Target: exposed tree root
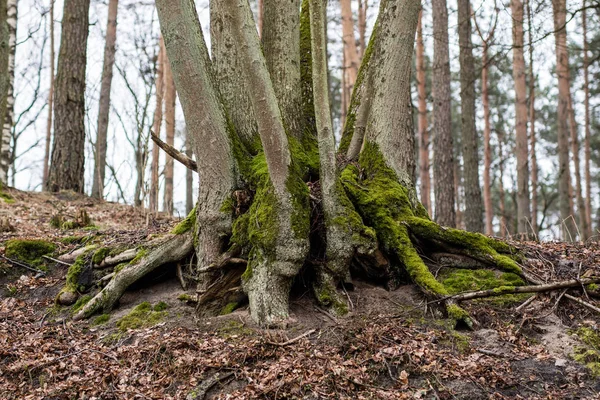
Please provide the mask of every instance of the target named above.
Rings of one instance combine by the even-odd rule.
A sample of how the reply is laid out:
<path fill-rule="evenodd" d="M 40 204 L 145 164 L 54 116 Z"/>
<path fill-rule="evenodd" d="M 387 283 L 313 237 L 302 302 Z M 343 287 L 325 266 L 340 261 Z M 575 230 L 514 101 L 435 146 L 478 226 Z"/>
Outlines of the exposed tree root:
<path fill-rule="evenodd" d="M 105 311 L 111 310 L 114 305 L 129 286 L 150 272 L 164 264 L 171 263 L 179 261 L 189 255 L 193 249 L 193 241 L 191 232 L 187 232 L 179 235 L 169 235 L 159 244 L 154 245 L 150 250 L 139 250 L 138 255 L 126 266 L 121 270 L 116 273 L 109 283 L 80 310 L 73 318 L 77 320 L 88 317 L 101 309 Z"/>

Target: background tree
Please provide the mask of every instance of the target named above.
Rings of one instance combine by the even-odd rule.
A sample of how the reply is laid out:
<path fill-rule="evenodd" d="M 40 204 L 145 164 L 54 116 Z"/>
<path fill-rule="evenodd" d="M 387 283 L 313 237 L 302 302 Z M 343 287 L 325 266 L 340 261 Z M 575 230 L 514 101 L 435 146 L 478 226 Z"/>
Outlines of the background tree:
<path fill-rule="evenodd" d="M 107 137 L 109 117 L 111 89 L 115 56 L 115 48 L 117 28 L 118 0 L 109 0 L 108 9 L 108 19 L 107 24 L 101 85 L 100 93 L 97 132 L 97 136 L 95 146 L 95 158 L 94 175 L 91 196 L 97 198 L 103 198 L 104 194 L 104 186 L 106 163 Z"/>
<path fill-rule="evenodd" d="M 583 68 L 584 82 L 583 86 L 584 92 L 584 104 L 585 120 L 584 124 L 585 136 L 584 146 L 585 162 L 584 171 L 585 169 L 585 184 L 586 188 L 585 203 L 585 214 L 587 231 L 586 237 L 592 237 L 592 212 L 591 199 L 592 195 L 591 190 L 591 147 L 590 112 L 589 67 L 588 42 L 587 33 L 587 19 L 586 0 L 583 0 L 581 15 L 582 20 L 583 50 Z"/>
<path fill-rule="evenodd" d="M 535 95 L 535 84 L 536 78 L 533 71 L 533 28 L 531 6 L 531 0 L 527 0 L 526 5 L 527 9 L 528 29 L 529 74 L 529 133 L 531 160 L 530 164 L 531 192 L 531 223 L 534 236 L 538 237 L 539 233 L 538 216 L 538 169 L 536 147 L 536 130 L 535 126 L 536 122 Z"/>
<path fill-rule="evenodd" d="M 429 159 L 429 140 L 427 114 L 427 101 L 426 78 L 423 35 L 422 22 L 423 10 L 420 11 L 417 29 L 416 52 L 416 73 L 418 96 L 418 127 L 419 149 L 419 174 L 421 186 L 420 191 L 421 202 L 430 215 L 432 215 L 431 192 L 430 164 Z"/>
<path fill-rule="evenodd" d="M 16 42 L 17 38 L 17 20 L 18 16 L 17 0 L 7 0 L 7 7 L 8 43 L 9 48 L 8 63 L 8 85 L 6 99 L 6 112 L 2 129 L 0 157 L 0 182 L 6 185 L 8 182 L 8 174 L 12 158 L 10 144 L 14 121 L 15 114 L 14 110 L 15 100 L 14 91 L 15 69 Z"/>
<path fill-rule="evenodd" d="M 0 126 L 3 127 L 9 88 L 9 66 L 8 64 L 10 51 L 9 42 L 9 31 L 7 19 L 7 0 L 0 0 Z"/>
<path fill-rule="evenodd" d="M 152 130 L 156 136 L 160 137 L 163 117 L 164 76 L 165 52 L 163 40 L 161 36 L 156 66 L 156 75 L 155 80 L 156 84 L 155 99 L 155 106 L 153 118 Z M 156 213 L 158 209 L 159 181 L 159 164 L 160 150 L 156 142 L 154 142 L 152 150 L 151 173 L 151 177 L 149 199 L 149 207 L 150 211 Z"/>
<path fill-rule="evenodd" d="M 527 110 L 527 96 L 526 73 L 524 55 L 524 32 L 523 28 L 524 18 L 524 6 L 522 0 L 512 0 L 511 5 L 513 28 L 513 72 L 515 91 L 515 112 L 516 120 L 515 124 L 516 144 L 517 170 L 517 211 L 518 233 L 526 237 L 532 232 L 529 191 L 529 154 L 528 149 L 527 126 L 528 113 Z"/>
<path fill-rule="evenodd" d="M 435 219 L 440 225 L 455 227 L 455 201 L 454 166 L 452 129 L 450 71 L 448 28 L 448 12 L 445 0 L 432 0 L 434 52 L 432 75 L 433 99 L 434 135 L 433 145 L 434 157 L 434 167 Z"/>
<path fill-rule="evenodd" d="M 52 139 L 53 112 L 54 106 L 53 108 L 55 76 L 54 68 L 55 60 L 55 46 L 54 23 L 54 6 L 55 0 L 51 0 L 49 10 L 49 22 L 48 20 L 50 35 L 50 61 L 49 66 L 50 85 L 48 95 L 48 111 L 46 128 L 45 149 L 43 164 L 43 170 L 42 187 L 46 190 L 49 173 L 50 155 L 50 147 Z"/>
<path fill-rule="evenodd" d="M 471 6 L 469 0 L 458 0 L 458 24 L 460 55 L 461 106 L 461 124 L 464 173 L 465 205 L 465 225 L 467 230 L 475 232 L 483 232 L 483 210 L 479 177 L 479 160 L 478 137 L 475 122 L 475 86 L 476 78 L 471 35 Z"/>
<path fill-rule="evenodd" d="M 175 134 L 175 123 L 176 91 L 172 73 L 169 61 L 165 58 L 163 75 L 164 83 L 164 98 L 165 108 L 164 113 L 166 137 L 166 143 L 171 146 L 174 146 Z M 174 190 L 173 186 L 174 174 L 174 159 L 170 156 L 166 154 L 166 158 L 164 171 L 165 183 L 163 203 L 163 210 L 169 215 L 173 215 L 173 198 Z"/>
<path fill-rule="evenodd" d="M 59 53 L 54 100 L 54 139 L 49 176 L 46 187 L 49 191 L 71 190 L 83 194 L 84 186 L 85 103 L 84 98 L 86 82 L 86 59 L 90 0 L 65 0 L 64 5 L 62 24 L 61 44 Z"/>

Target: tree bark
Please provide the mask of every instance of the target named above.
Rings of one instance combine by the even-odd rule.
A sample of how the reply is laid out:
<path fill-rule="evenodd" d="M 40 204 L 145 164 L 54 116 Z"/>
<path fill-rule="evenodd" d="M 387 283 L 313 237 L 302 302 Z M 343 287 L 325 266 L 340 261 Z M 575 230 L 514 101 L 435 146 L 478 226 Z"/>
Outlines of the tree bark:
<path fill-rule="evenodd" d="M 359 34 L 360 56 L 361 61 L 366 50 L 367 43 L 366 40 L 366 24 L 367 18 L 368 0 L 358 0 L 358 28 Z"/>
<path fill-rule="evenodd" d="M 572 96 L 569 95 L 568 101 L 569 125 L 571 144 L 571 149 L 573 156 L 573 165 L 575 172 L 575 196 L 577 203 L 578 226 L 577 232 L 581 240 L 586 240 L 588 231 L 587 220 L 585 210 L 585 204 L 583 196 L 583 191 L 582 184 L 580 163 L 578 129 L 575 117 Z M 570 90 L 570 82 L 569 84 L 569 92 Z"/>
<path fill-rule="evenodd" d="M 10 52 L 9 37 L 10 36 L 8 23 L 7 4 L 7 0 L 0 0 L 0 127 L 4 127 L 4 121 L 6 116 L 7 100 L 10 82 L 9 73 L 9 57 Z M 6 176 L 1 182 L 5 184 Z M 4 138 L 2 138 L 2 142 L 4 142 Z"/>
<path fill-rule="evenodd" d="M 461 105 L 462 137 L 464 173 L 465 205 L 464 217 L 466 229 L 473 232 L 483 232 L 483 210 L 479 174 L 479 160 L 478 137 L 475 122 L 475 84 L 476 78 L 475 69 L 475 63 L 473 55 L 471 20 L 471 9 L 470 0 L 458 0 L 458 7 L 460 59 Z"/>
<path fill-rule="evenodd" d="M 177 94 L 169 61 L 165 59 L 163 75 L 165 95 L 164 94 L 165 109 L 164 113 L 166 137 L 166 143 L 172 147 L 174 146 L 175 132 L 175 116 L 176 98 Z M 165 166 L 164 170 L 165 184 L 163 202 L 163 210 L 169 215 L 173 215 L 173 197 L 174 161 L 171 156 L 166 155 Z"/>
<path fill-rule="evenodd" d="M 524 55 L 524 35 L 523 31 L 524 11 L 523 2 L 520 0 L 512 0 L 511 5 L 513 26 L 512 30 L 513 34 L 513 76 L 515 87 L 515 109 L 516 121 L 515 125 L 516 139 L 517 177 L 517 218 L 518 222 L 517 233 L 523 237 L 528 237 L 532 232 L 529 192 L 529 154 L 528 149 L 527 126 L 528 113 L 527 108 L 527 96 L 526 73 Z"/>
<path fill-rule="evenodd" d="M 49 66 L 50 84 L 48 96 L 48 112 L 46 130 L 45 147 L 42 184 L 43 190 L 46 190 L 46 187 L 49 173 L 50 151 L 50 146 L 52 139 L 53 109 L 53 102 L 55 79 L 54 67 L 55 61 L 55 49 L 54 26 L 54 6 L 55 0 L 50 1 L 49 19 L 50 51 L 50 59 Z"/>
<path fill-rule="evenodd" d="M 193 192 L 193 172 L 190 168 L 186 168 L 186 180 L 185 178 L 186 186 L 186 215 L 190 213 L 193 209 L 194 205 Z M 190 134 L 186 128 L 185 133 L 185 153 L 187 157 L 191 159 L 193 155 L 191 140 Z"/>
<path fill-rule="evenodd" d="M 106 162 L 107 140 L 108 127 L 110 108 L 110 101 L 113 72 L 113 68 L 115 60 L 118 6 L 118 0 L 110 0 L 108 7 L 108 19 L 106 32 L 103 67 L 100 92 L 97 133 L 97 137 L 95 147 L 95 161 L 92 191 L 92 197 L 103 199 L 104 195 L 104 185 Z"/>
<path fill-rule="evenodd" d="M 54 98 L 55 108 L 54 131 L 54 141 L 51 160 L 51 166 L 46 187 L 48 191 L 55 192 L 62 190 L 72 190 L 78 193 L 83 193 L 84 189 L 85 103 L 86 67 L 87 44 L 90 0 L 65 0 L 62 22 L 61 44 L 59 54 Z"/>
<path fill-rule="evenodd" d="M 420 193 L 421 202 L 430 215 L 432 215 L 431 192 L 430 166 L 429 157 L 429 137 L 427 115 L 427 105 L 426 76 L 424 54 L 424 47 L 422 27 L 422 20 L 423 10 L 420 10 L 417 28 L 416 55 L 416 66 L 418 97 L 418 126 L 419 148 L 419 171 L 421 188 Z"/>
<path fill-rule="evenodd" d="M 259 37 L 262 37 L 263 26 L 264 6 L 264 0 L 258 0 L 257 7 L 257 26 Z"/>
<path fill-rule="evenodd" d="M 344 71 L 346 77 L 344 91 L 348 98 L 351 94 L 357 78 L 359 65 L 359 54 L 356 45 L 356 41 L 354 31 L 354 23 L 351 5 L 351 0 L 340 0 L 342 28 L 342 41 L 344 57 L 343 71 Z"/>
<path fill-rule="evenodd" d="M 585 206 L 585 214 L 587 225 L 587 230 L 586 235 L 588 238 L 592 236 L 591 187 L 591 167 L 590 163 L 591 155 L 591 140 L 590 117 L 590 108 L 589 101 L 590 97 L 589 86 L 589 58 L 588 51 L 587 28 L 587 19 L 586 0 L 583 0 L 582 13 L 583 45 L 583 63 L 584 85 L 584 98 L 585 120 L 585 140 L 584 144 L 585 164 L 585 183 L 586 187 Z"/>
<path fill-rule="evenodd" d="M 285 126 L 293 137 L 300 139 L 303 134 L 302 104 L 301 91 L 300 56 L 300 0 L 294 0 L 281 1 L 275 0 L 264 0 L 264 16 L 262 42 L 267 67 L 281 112 Z"/>
<path fill-rule="evenodd" d="M 504 164 L 505 160 L 504 155 L 504 134 L 498 131 L 498 136 L 499 164 L 499 195 L 500 199 L 499 203 L 500 219 L 499 234 L 498 236 L 502 237 L 506 237 L 508 232 L 507 222 L 506 217 L 506 205 L 504 185 Z"/>
<path fill-rule="evenodd" d="M 530 130 L 531 174 L 531 223 L 535 237 L 537 238 L 539 233 L 538 218 L 537 219 L 538 207 L 538 172 L 536 146 L 536 142 L 535 121 L 536 117 L 535 102 L 535 77 L 533 71 L 533 45 L 532 32 L 533 28 L 531 8 L 531 0 L 527 0 L 528 33 L 529 45 L 529 126 Z"/>
<path fill-rule="evenodd" d="M 6 101 L 6 112 L 5 114 L 0 147 L 0 182 L 5 185 L 8 183 L 8 171 L 10 167 L 12 158 L 10 145 L 14 121 L 14 107 L 15 101 L 14 90 L 15 68 L 16 43 L 17 25 L 17 15 L 18 9 L 17 4 L 17 0 L 7 0 L 7 7 L 8 43 L 9 50 L 8 59 L 8 83 Z"/>
<path fill-rule="evenodd" d="M 490 142 L 491 136 L 490 113 L 488 85 L 488 72 L 489 68 L 488 63 L 488 40 L 483 40 L 482 59 L 481 83 L 482 87 L 482 101 L 484 117 L 484 194 L 485 216 L 485 233 L 488 235 L 493 235 L 493 206 L 491 190 L 491 159 L 492 155 Z"/>
<path fill-rule="evenodd" d="M 226 115 L 213 79 L 211 64 L 194 3 L 187 0 L 158 0 L 156 4 L 162 32 L 176 87 L 178 91 L 197 161 L 201 184 L 199 190 L 199 201 L 196 210 L 196 221 L 194 235 L 196 239 L 194 244 L 199 268 L 205 267 L 213 263 L 218 257 L 223 247 L 225 238 L 231 229 L 231 214 L 221 211 L 223 204 L 230 199 L 230 195 L 236 185 L 236 163 L 233 157 L 232 146 Z"/>
<path fill-rule="evenodd" d="M 566 26 L 566 0 L 552 0 L 554 28 L 556 61 L 556 71 L 558 78 L 558 96 L 557 119 L 558 151 L 559 158 L 558 169 L 558 180 L 561 224 L 563 240 L 568 241 L 574 241 L 577 231 L 575 224 L 571 203 L 570 190 L 569 139 L 568 125 L 570 92 Z"/>
<path fill-rule="evenodd" d="M 160 137 L 162 124 L 163 114 L 164 79 L 163 75 L 165 60 L 165 51 L 162 35 L 160 39 L 159 50 L 156 65 L 156 71 L 155 84 L 156 88 L 155 99 L 155 106 L 152 129 L 155 135 Z M 151 173 L 151 177 L 149 203 L 149 210 L 154 213 L 158 212 L 159 178 L 159 170 L 160 152 L 158 145 L 154 142 L 152 150 Z"/>
<path fill-rule="evenodd" d="M 434 158 L 435 210 L 436 221 L 442 225 L 451 227 L 455 226 L 454 169 L 453 142 L 451 124 L 451 96 L 450 79 L 451 81 L 448 41 L 448 13 L 446 0 L 432 0 L 434 51 L 432 88 L 433 95 L 434 138 L 433 142 Z"/>

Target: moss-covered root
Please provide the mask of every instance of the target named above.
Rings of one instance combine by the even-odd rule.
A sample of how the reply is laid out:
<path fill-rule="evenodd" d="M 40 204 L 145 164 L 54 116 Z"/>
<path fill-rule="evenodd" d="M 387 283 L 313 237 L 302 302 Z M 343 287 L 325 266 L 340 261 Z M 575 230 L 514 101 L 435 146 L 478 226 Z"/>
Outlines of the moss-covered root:
<path fill-rule="evenodd" d="M 132 260 L 127 266 L 114 275 L 111 281 L 93 298 L 73 317 L 77 320 L 90 316 L 99 310 L 108 311 L 112 309 L 114 305 L 129 286 L 145 275 L 162 265 L 179 261 L 188 256 L 193 250 L 193 238 L 192 231 L 177 235 L 168 235 L 163 242 L 148 250 L 140 250 L 137 257 Z"/>
<path fill-rule="evenodd" d="M 314 281 L 313 282 L 313 291 L 316 299 L 320 306 L 326 309 L 335 315 L 340 316 L 346 315 L 348 312 L 348 306 L 344 298 L 336 291 L 336 279 L 334 279 L 333 275 L 323 267 L 317 267 Z"/>

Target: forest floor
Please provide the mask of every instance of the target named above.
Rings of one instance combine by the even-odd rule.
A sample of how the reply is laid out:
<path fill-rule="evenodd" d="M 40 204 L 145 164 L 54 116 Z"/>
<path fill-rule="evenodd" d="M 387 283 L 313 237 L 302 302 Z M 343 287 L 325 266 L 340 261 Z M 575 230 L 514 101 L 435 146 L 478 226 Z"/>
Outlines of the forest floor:
<path fill-rule="evenodd" d="M 561 296 L 562 291 L 539 295 L 525 307 L 517 311 L 524 298 L 499 298 L 465 302 L 464 306 L 480 323 L 476 330 L 457 330 L 430 306 L 415 286 L 407 284 L 392 292 L 359 280 L 347 294 L 352 310 L 347 317 L 337 318 L 317 307 L 309 291 L 296 290 L 291 301 L 291 318 L 285 329 L 261 329 L 252 322 L 246 306 L 218 317 L 198 317 L 194 306 L 182 299 L 194 290 L 183 290 L 172 268 L 164 268 L 136 285 L 122 297 L 117 308 L 109 315 L 73 322 L 71 308 L 55 306 L 54 299 L 64 284 L 67 266 L 47 260 L 48 273 L 42 276 L 0 259 L 0 399 L 239 399 L 274 398 L 321 399 L 530 399 L 600 398 L 600 356 L 599 315 Z M 0 203 L 0 222 L 16 230 L 0 234 L 0 256 L 8 239 L 39 238 L 57 245 L 55 255 L 69 252 L 89 242 L 135 246 L 153 235 L 169 231 L 178 219 L 150 219 L 139 209 L 68 194 L 27 193 L 8 189 Z M 538 274 L 558 280 L 600 267 L 600 246 L 597 241 L 586 244 L 526 243 L 526 253 L 537 257 Z M 86 228 L 66 230 L 50 227 L 50 221 L 58 212 L 66 218 L 74 218 L 85 208 L 94 225 Z M 584 354 L 588 357 L 575 362 L 576 354 Z"/>

